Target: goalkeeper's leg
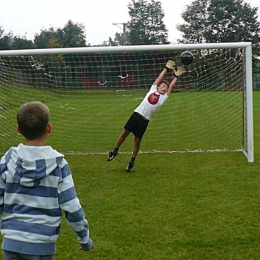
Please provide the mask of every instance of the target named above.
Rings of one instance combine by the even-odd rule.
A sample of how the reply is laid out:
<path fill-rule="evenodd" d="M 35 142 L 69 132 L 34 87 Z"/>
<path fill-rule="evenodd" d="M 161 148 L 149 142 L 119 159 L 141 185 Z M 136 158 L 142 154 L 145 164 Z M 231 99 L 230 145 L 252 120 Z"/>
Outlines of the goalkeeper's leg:
<path fill-rule="evenodd" d="M 131 160 L 130 160 L 128 165 L 126 169 L 127 172 L 133 171 L 132 170 L 135 164 L 135 160 L 137 155 L 140 148 L 141 142 L 141 138 L 139 138 L 135 136 L 134 141 L 134 148 Z"/>
<path fill-rule="evenodd" d="M 130 133 L 130 131 L 129 131 L 125 129 L 124 129 L 120 135 L 116 143 L 116 145 L 113 151 L 111 152 L 109 152 L 107 161 L 112 161 L 117 154 L 118 156 L 118 151 L 120 147 Z"/>

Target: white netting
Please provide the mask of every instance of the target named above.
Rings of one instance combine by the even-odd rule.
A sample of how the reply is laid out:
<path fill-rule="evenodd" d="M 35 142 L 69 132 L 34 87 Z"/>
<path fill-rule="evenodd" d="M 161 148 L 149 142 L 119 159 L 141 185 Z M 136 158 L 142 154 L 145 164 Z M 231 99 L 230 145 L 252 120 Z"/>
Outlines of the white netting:
<path fill-rule="evenodd" d="M 115 142 L 125 123 L 133 111 L 139 104 L 153 82 L 165 66 L 168 59 L 173 59 L 180 65 L 179 56 L 184 49 L 133 51 L 128 51 L 124 48 L 122 52 L 117 48 L 115 52 L 109 50 L 104 47 L 104 54 L 100 47 L 97 52 L 75 53 L 75 49 L 72 53 L 31 54 L 9 55 L 0 55 L 0 125 L 0 148 L 2 153 L 10 147 L 24 140 L 16 131 L 16 113 L 20 105 L 28 101 L 39 100 L 50 106 L 53 131 L 48 140 L 56 149 L 64 153 L 105 153 L 114 147 Z M 150 124 L 142 142 L 141 152 L 228 151 L 238 151 L 246 148 L 246 128 L 244 107 L 245 73 L 245 52 L 243 48 L 219 49 L 196 49 L 188 48 L 194 54 L 194 60 L 191 65 L 185 66 L 186 72 L 180 79 L 173 92 L 167 101 L 160 109 Z M 132 152 L 132 138 L 121 147 L 120 152 Z M 165 79 L 171 82 L 172 76 L 170 72 Z"/>

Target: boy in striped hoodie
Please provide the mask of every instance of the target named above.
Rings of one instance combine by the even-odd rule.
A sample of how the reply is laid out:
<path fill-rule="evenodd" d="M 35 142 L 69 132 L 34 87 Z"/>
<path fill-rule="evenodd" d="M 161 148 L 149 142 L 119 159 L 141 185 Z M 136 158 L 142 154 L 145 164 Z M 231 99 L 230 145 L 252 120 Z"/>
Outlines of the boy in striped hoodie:
<path fill-rule="evenodd" d="M 60 230 L 60 226 L 62 218 L 62 211 L 64 212 L 69 226 L 75 231 L 78 241 L 81 245 L 81 249 L 87 251 L 93 248 L 92 241 L 89 236 L 89 229 L 88 224 L 76 193 L 70 169 L 68 163 L 64 158 L 64 156 L 49 146 L 45 145 L 46 138 L 51 133 L 52 127 L 49 121 L 50 117 L 49 108 L 44 104 L 38 101 L 33 101 L 25 104 L 20 107 L 17 114 L 18 132 L 22 134 L 26 140 L 26 144 L 19 144 L 18 147 L 11 147 L 3 157 L 0 162 L 0 214 L 2 215 L 1 226 L 1 231 L 3 238 L 2 248 L 5 260 L 13 259 L 44 260 L 53 260 L 56 252 L 56 243 Z"/>

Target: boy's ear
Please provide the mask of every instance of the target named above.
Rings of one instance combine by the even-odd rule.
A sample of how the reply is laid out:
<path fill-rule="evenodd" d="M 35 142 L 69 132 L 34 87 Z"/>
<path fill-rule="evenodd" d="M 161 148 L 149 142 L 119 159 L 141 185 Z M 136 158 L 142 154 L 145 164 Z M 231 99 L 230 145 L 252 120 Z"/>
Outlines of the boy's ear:
<path fill-rule="evenodd" d="M 21 130 L 20 129 L 19 125 L 17 125 L 17 129 L 18 133 L 22 134 Z"/>
<path fill-rule="evenodd" d="M 52 130 L 52 126 L 51 123 L 48 123 L 46 129 L 48 134 L 50 134 Z"/>

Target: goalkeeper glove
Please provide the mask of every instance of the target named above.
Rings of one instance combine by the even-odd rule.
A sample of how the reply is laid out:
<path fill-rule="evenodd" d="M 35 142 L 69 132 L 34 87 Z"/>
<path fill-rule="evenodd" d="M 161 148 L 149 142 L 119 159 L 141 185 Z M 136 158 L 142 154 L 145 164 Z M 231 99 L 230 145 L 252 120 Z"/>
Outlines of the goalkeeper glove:
<path fill-rule="evenodd" d="M 176 68 L 178 69 L 176 71 L 175 69 L 173 70 L 176 77 L 178 78 L 179 77 L 184 73 L 185 73 L 185 69 L 181 66 Z"/>
<path fill-rule="evenodd" d="M 166 68 L 167 72 L 168 72 L 175 69 L 176 64 L 175 63 L 173 60 L 169 60 L 166 65 Z"/>

